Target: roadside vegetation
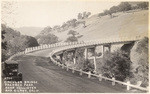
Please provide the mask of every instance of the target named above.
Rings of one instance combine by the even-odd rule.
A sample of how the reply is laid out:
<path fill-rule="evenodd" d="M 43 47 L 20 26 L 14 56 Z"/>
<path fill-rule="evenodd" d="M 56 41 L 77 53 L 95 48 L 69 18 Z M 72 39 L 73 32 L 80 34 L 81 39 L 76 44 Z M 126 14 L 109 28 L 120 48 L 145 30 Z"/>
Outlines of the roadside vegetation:
<path fill-rule="evenodd" d="M 18 52 L 26 50 L 25 49 L 25 48 L 30 47 L 38 46 L 39 45 L 37 41 L 34 37 L 23 35 L 20 34 L 20 32 L 16 31 L 11 28 L 6 26 L 3 24 L 1 25 L 2 39 L 2 43 L 1 41 L 2 45 L 2 61 L 4 61 L 14 54 Z"/>

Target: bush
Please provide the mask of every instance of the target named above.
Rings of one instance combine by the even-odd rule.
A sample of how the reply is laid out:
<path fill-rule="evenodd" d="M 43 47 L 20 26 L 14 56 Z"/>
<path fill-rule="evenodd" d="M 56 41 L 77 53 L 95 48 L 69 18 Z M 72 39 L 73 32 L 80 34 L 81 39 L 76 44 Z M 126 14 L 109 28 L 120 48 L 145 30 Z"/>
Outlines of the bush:
<path fill-rule="evenodd" d="M 122 12 L 126 11 L 131 10 L 131 5 L 127 2 L 121 2 L 118 7 L 119 7 L 119 11 L 124 11 Z"/>
<path fill-rule="evenodd" d="M 83 71 L 89 72 L 89 71 L 93 73 L 94 71 L 94 64 L 90 62 L 91 61 L 87 59 L 87 61 L 86 59 L 83 65 Z"/>
<path fill-rule="evenodd" d="M 37 38 L 39 44 L 51 44 L 59 42 L 58 41 L 58 37 L 50 33 L 49 34 L 45 35 L 47 34 L 41 35 L 39 35 L 35 38 Z"/>
<path fill-rule="evenodd" d="M 74 36 L 69 36 L 66 40 L 66 42 L 74 42 L 78 41 L 78 38 Z"/>
<path fill-rule="evenodd" d="M 17 52 L 25 50 L 25 48 L 30 47 L 38 46 L 39 45 L 37 41 L 34 37 L 21 35 L 20 37 L 16 37 L 9 41 L 8 40 L 8 45 L 7 46 L 9 50 L 10 55 L 17 53 Z"/>
<path fill-rule="evenodd" d="M 131 62 L 129 57 L 127 53 L 123 51 L 119 50 L 116 51 L 112 53 L 107 52 L 104 54 L 103 63 L 104 63 L 102 67 L 102 70 L 101 70 L 104 76 L 108 77 L 110 78 L 115 77 L 115 79 L 122 81 L 126 80 L 126 78 L 130 77 L 130 66 Z"/>

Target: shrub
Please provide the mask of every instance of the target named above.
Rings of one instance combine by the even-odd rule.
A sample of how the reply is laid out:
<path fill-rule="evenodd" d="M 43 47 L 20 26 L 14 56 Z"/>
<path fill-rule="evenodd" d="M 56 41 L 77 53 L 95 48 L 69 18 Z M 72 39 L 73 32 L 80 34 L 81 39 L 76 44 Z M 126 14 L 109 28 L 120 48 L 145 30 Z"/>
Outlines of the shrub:
<path fill-rule="evenodd" d="M 93 73 L 94 71 L 94 64 L 89 61 L 91 60 L 86 59 L 88 60 L 85 60 L 83 67 L 83 71 L 89 72 L 87 71 L 89 71 Z"/>
<path fill-rule="evenodd" d="M 103 13 L 99 13 L 98 15 L 99 17 L 104 16 L 106 15 Z"/>
<path fill-rule="evenodd" d="M 104 63 L 101 72 L 102 70 L 103 75 L 108 77 L 110 78 L 115 77 L 115 79 L 122 81 L 126 80 L 126 78 L 130 77 L 130 66 L 131 62 L 127 53 L 123 51 L 119 50 L 116 51 L 112 53 L 107 52 L 104 54 L 103 63 Z"/>

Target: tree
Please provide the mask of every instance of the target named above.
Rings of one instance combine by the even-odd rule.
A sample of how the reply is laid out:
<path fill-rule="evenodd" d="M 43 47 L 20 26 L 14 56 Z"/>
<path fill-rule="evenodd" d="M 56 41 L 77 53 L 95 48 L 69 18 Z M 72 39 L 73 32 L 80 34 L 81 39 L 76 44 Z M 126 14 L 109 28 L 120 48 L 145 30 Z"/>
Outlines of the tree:
<path fill-rule="evenodd" d="M 83 13 L 83 19 L 87 17 L 86 15 L 86 11 L 84 12 Z"/>
<path fill-rule="evenodd" d="M 91 14 L 91 12 L 88 12 L 87 15 L 88 18 Z"/>
<path fill-rule="evenodd" d="M 77 20 L 76 19 L 72 19 L 66 22 L 68 26 L 75 27 L 77 26 L 76 23 Z"/>
<path fill-rule="evenodd" d="M 53 29 L 49 26 L 45 27 L 41 32 L 42 34 L 46 34 L 51 32 L 52 30 Z"/>
<path fill-rule="evenodd" d="M 6 33 L 5 30 L 2 30 L 2 49 L 6 49 L 4 50 L 8 49 L 6 47 L 7 44 L 6 41 L 3 41 L 5 38 L 4 34 Z"/>
<path fill-rule="evenodd" d="M 67 28 L 67 23 L 66 25 L 65 21 L 61 27 L 62 27 L 64 30 L 66 26 Z"/>
<path fill-rule="evenodd" d="M 119 7 L 119 11 L 124 11 L 122 12 L 126 11 L 131 10 L 131 5 L 127 2 L 121 2 L 118 7 Z"/>
<path fill-rule="evenodd" d="M 90 14 L 91 16 L 91 12 L 85 12 L 87 11 L 83 12 L 83 17 L 82 18 L 84 19 L 89 17 Z"/>
<path fill-rule="evenodd" d="M 78 19 L 82 19 L 83 17 L 82 18 L 82 13 L 78 13 Z"/>
<path fill-rule="evenodd" d="M 69 36 L 66 40 L 66 42 L 73 42 L 78 41 L 78 38 L 74 36 Z"/>
<path fill-rule="evenodd" d="M 9 27 L 4 26 L 6 25 L 1 25 L 2 29 L 2 60 L 4 61 L 11 56 L 16 53 L 20 51 L 22 51 L 26 49 L 24 48 L 38 46 L 38 42 L 37 41 L 34 37 L 21 35 L 18 31 L 16 31 Z"/>
<path fill-rule="evenodd" d="M 137 3 L 138 8 L 144 9 L 148 8 L 148 2 L 142 2 L 138 4 Z"/>
<path fill-rule="evenodd" d="M 83 36 L 78 34 L 80 33 L 76 32 L 78 31 L 70 30 L 68 33 L 68 35 L 72 35 L 70 36 L 66 39 L 66 42 L 71 42 L 78 41 L 78 38 L 81 38 Z"/>
<path fill-rule="evenodd" d="M 104 10 L 104 14 L 107 15 L 109 15 L 112 19 L 112 12 L 109 10 Z"/>
<path fill-rule="evenodd" d="M 40 35 L 39 35 L 37 39 L 39 44 L 52 44 L 58 42 L 58 37 L 53 34 L 49 33 L 50 34 Z"/>
<path fill-rule="evenodd" d="M 78 31 L 71 30 L 68 32 L 68 36 L 69 35 L 75 36 L 79 34 L 79 33 L 76 32 Z"/>
<path fill-rule="evenodd" d="M 59 30 L 60 28 L 60 26 L 59 25 L 55 25 L 53 28 L 53 30 Z"/>
<path fill-rule="evenodd" d="M 109 9 L 111 13 L 115 13 L 119 11 L 119 7 L 117 6 L 113 6 Z"/>
<path fill-rule="evenodd" d="M 22 51 L 29 47 L 34 47 L 39 45 L 37 41 L 34 37 L 23 35 L 19 36 L 21 37 L 16 37 L 9 41 L 8 42 L 9 55 L 15 54 L 16 53 L 20 51 Z"/>
<path fill-rule="evenodd" d="M 4 34 L 6 33 L 5 30 L 2 30 L 2 44 L 1 42 L 2 46 L 2 62 L 6 60 L 7 58 L 6 54 L 7 46 L 7 42 L 5 41 L 3 41 L 5 37 Z"/>
<path fill-rule="evenodd" d="M 77 21 L 76 23 L 77 25 L 82 24 L 83 24 L 84 29 L 86 26 L 85 24 L 87 23 L 84 21 Z"/>

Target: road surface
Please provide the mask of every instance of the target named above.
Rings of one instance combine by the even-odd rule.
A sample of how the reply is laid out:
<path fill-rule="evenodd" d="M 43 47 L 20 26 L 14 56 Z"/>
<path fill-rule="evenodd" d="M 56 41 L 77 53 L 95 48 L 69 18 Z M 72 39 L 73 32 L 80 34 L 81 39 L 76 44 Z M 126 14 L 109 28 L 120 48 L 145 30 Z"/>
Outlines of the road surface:
<path fill-rule="evenodd" d="M 67 69 L 62 69 L 62 68 L 55 65 L 51 62 L 49 56 L 48 58 L 48 54 L 53 50 L 52 49 L 48 49 L 44 50 L 38 51 L 21 56 L 15 59 L 20 63 L 19 66 L 19 72 L 20 70 L 23 74 L 23 80 L 26 81 L 37 81 L 36 88 L 42 93 L 60 93 L 58 92 L 67 93 L 107 93 L 116 93 L 127 92 L 126 87 L 121 85 L 117 84 L 114 86 L 112 86 L 111 82 L 107 81 L 104 80 L 100 82 L 97 78 L 93 77 L 89 79 L 88 77 L 87 79 L 87 75 L 84 75 L 80 76 L 78 72 L 72 73 L 71 70 L 67 71 L 65 70 Z"/>

